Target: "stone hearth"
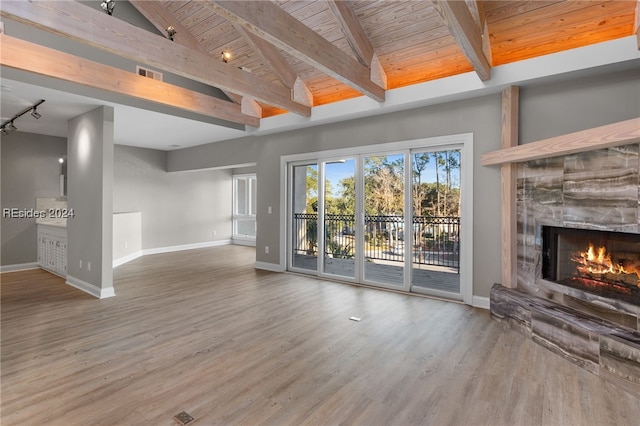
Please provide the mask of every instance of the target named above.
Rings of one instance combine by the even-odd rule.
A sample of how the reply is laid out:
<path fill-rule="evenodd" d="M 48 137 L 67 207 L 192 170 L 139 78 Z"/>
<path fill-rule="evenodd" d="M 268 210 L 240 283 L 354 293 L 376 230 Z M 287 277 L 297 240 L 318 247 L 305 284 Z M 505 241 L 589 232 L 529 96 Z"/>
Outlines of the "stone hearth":
<path fill-rule="evenodd" d="M 577 365 L 595 374 L 640 397 L 640 332 L 559 304 L 552 301 L 527 294 L 495 284 L 491 290 L 490 307 L 492 317 L 523 333 L 539 344 Z"/>

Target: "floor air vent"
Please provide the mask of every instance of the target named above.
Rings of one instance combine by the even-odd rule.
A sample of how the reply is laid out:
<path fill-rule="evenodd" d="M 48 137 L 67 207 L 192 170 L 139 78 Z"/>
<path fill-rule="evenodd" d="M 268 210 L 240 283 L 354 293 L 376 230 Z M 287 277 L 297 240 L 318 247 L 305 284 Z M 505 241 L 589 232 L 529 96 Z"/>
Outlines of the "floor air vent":
<path fill-rule="evenodd" d="M 184 411 L 180 413 L 179 413 L 174 416 L 174 419 L 181 425 L 185 425 L 189 423 L 195 419 L 190 415 L 186 412 Z"/>

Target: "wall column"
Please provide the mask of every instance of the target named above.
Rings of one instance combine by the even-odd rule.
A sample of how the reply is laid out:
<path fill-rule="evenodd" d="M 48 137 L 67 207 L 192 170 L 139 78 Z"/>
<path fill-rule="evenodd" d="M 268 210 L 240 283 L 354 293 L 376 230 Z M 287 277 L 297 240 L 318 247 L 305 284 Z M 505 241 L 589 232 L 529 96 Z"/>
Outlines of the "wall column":
<path fill-rule="evenodd" d="M 102 106 L 73 119 L 68 122 L 68 144 L 67 148 L 68 170 L 68 208 L 73 209 L 74 217 L 67 220 L 68 240 L 68 270 L 67 283 L 99 298 L 114 296 L 112 260 L 113 196 L 113 169 L 114 153 L 113 132 L 114 108 Z"/>

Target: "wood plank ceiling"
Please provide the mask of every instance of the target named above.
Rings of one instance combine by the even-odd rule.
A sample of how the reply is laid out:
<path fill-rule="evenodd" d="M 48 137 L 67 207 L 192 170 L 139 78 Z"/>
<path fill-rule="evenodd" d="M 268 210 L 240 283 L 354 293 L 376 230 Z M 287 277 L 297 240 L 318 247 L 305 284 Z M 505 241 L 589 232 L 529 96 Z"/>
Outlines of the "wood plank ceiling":
<path fill-rule="evenodd" d="M 466 2 L 478 5 L 469 9 L 484 15 L 488 28 L 491 65 L 496 66 L 634 34 L 636 2 L 632 1 L 507 1 Z M 392 89 L 471 71 L 472 66 L 431 1 L 364 0 L 348 2 L 373 48 L 387 77 L 387 88 Z M 249 70 L 261 78 L 279 85 L 281 82 L 269 64 L 236 27 L 201 1 L 170 0 L 162 3 L 164 7 L 211 55 L 218 56 L 224 51 L 232 53 L 231 63 Z M 276 0 L 274 4 L 353 58 L 357 58 L 328 1 Z M 360 96 L 360 92 L 328 75 L 284 50 L 279 49 L 282 57 L 313 95 L 313 106 L 321 105 Z M 264 117 L 284 111 L 262 104 Z M 476 15 L 478 27 L 482 20 Z"/>
<path fill-rule="evenodd" d="M 129 0 L 163 34 L 169 24 L 178 29 L 173 42 L 222 62 L 221 52 L 231 53 L 228 66 L 250 74 L 269 87 L 281 87 L 292 90 L 292 100 L 307 108 L 365 95 L 383 101 L 385 89 L 394 89 L 475 70 L 481 80 L 489 80 L 491 67 L 600 42 L 637 34 L 638 2 L 629 0 L 589 1 L 514 1 L 374 0 L 338 1 L 326 0 L 222 1 L 171 0 L 161 1 Z M 243 113 L 266 117 L 286 112 L 282 107 L 256 96 L 257 103 L 243 90 L 234 92 L 232 82 L 222 88 L 233 102 L 242 104 Z M 18 18 L 36 20 L 17 11 Z M 306 114 L 302 107 L 296 113 Z"/>

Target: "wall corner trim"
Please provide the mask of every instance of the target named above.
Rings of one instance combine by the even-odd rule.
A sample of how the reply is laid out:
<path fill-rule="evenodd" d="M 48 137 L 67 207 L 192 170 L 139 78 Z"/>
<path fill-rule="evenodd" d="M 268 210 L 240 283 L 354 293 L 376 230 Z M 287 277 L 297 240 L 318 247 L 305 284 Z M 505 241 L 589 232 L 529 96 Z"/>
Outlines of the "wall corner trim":
<path fill-rule="evenodd" d="M 115 292 L 113 287 L 103 288 L 99 288 L 94 285 L 69 275 L 67 277 L 66 284 L 76 288 L 97 298 L 101 299 L 115 296 Z"/>

